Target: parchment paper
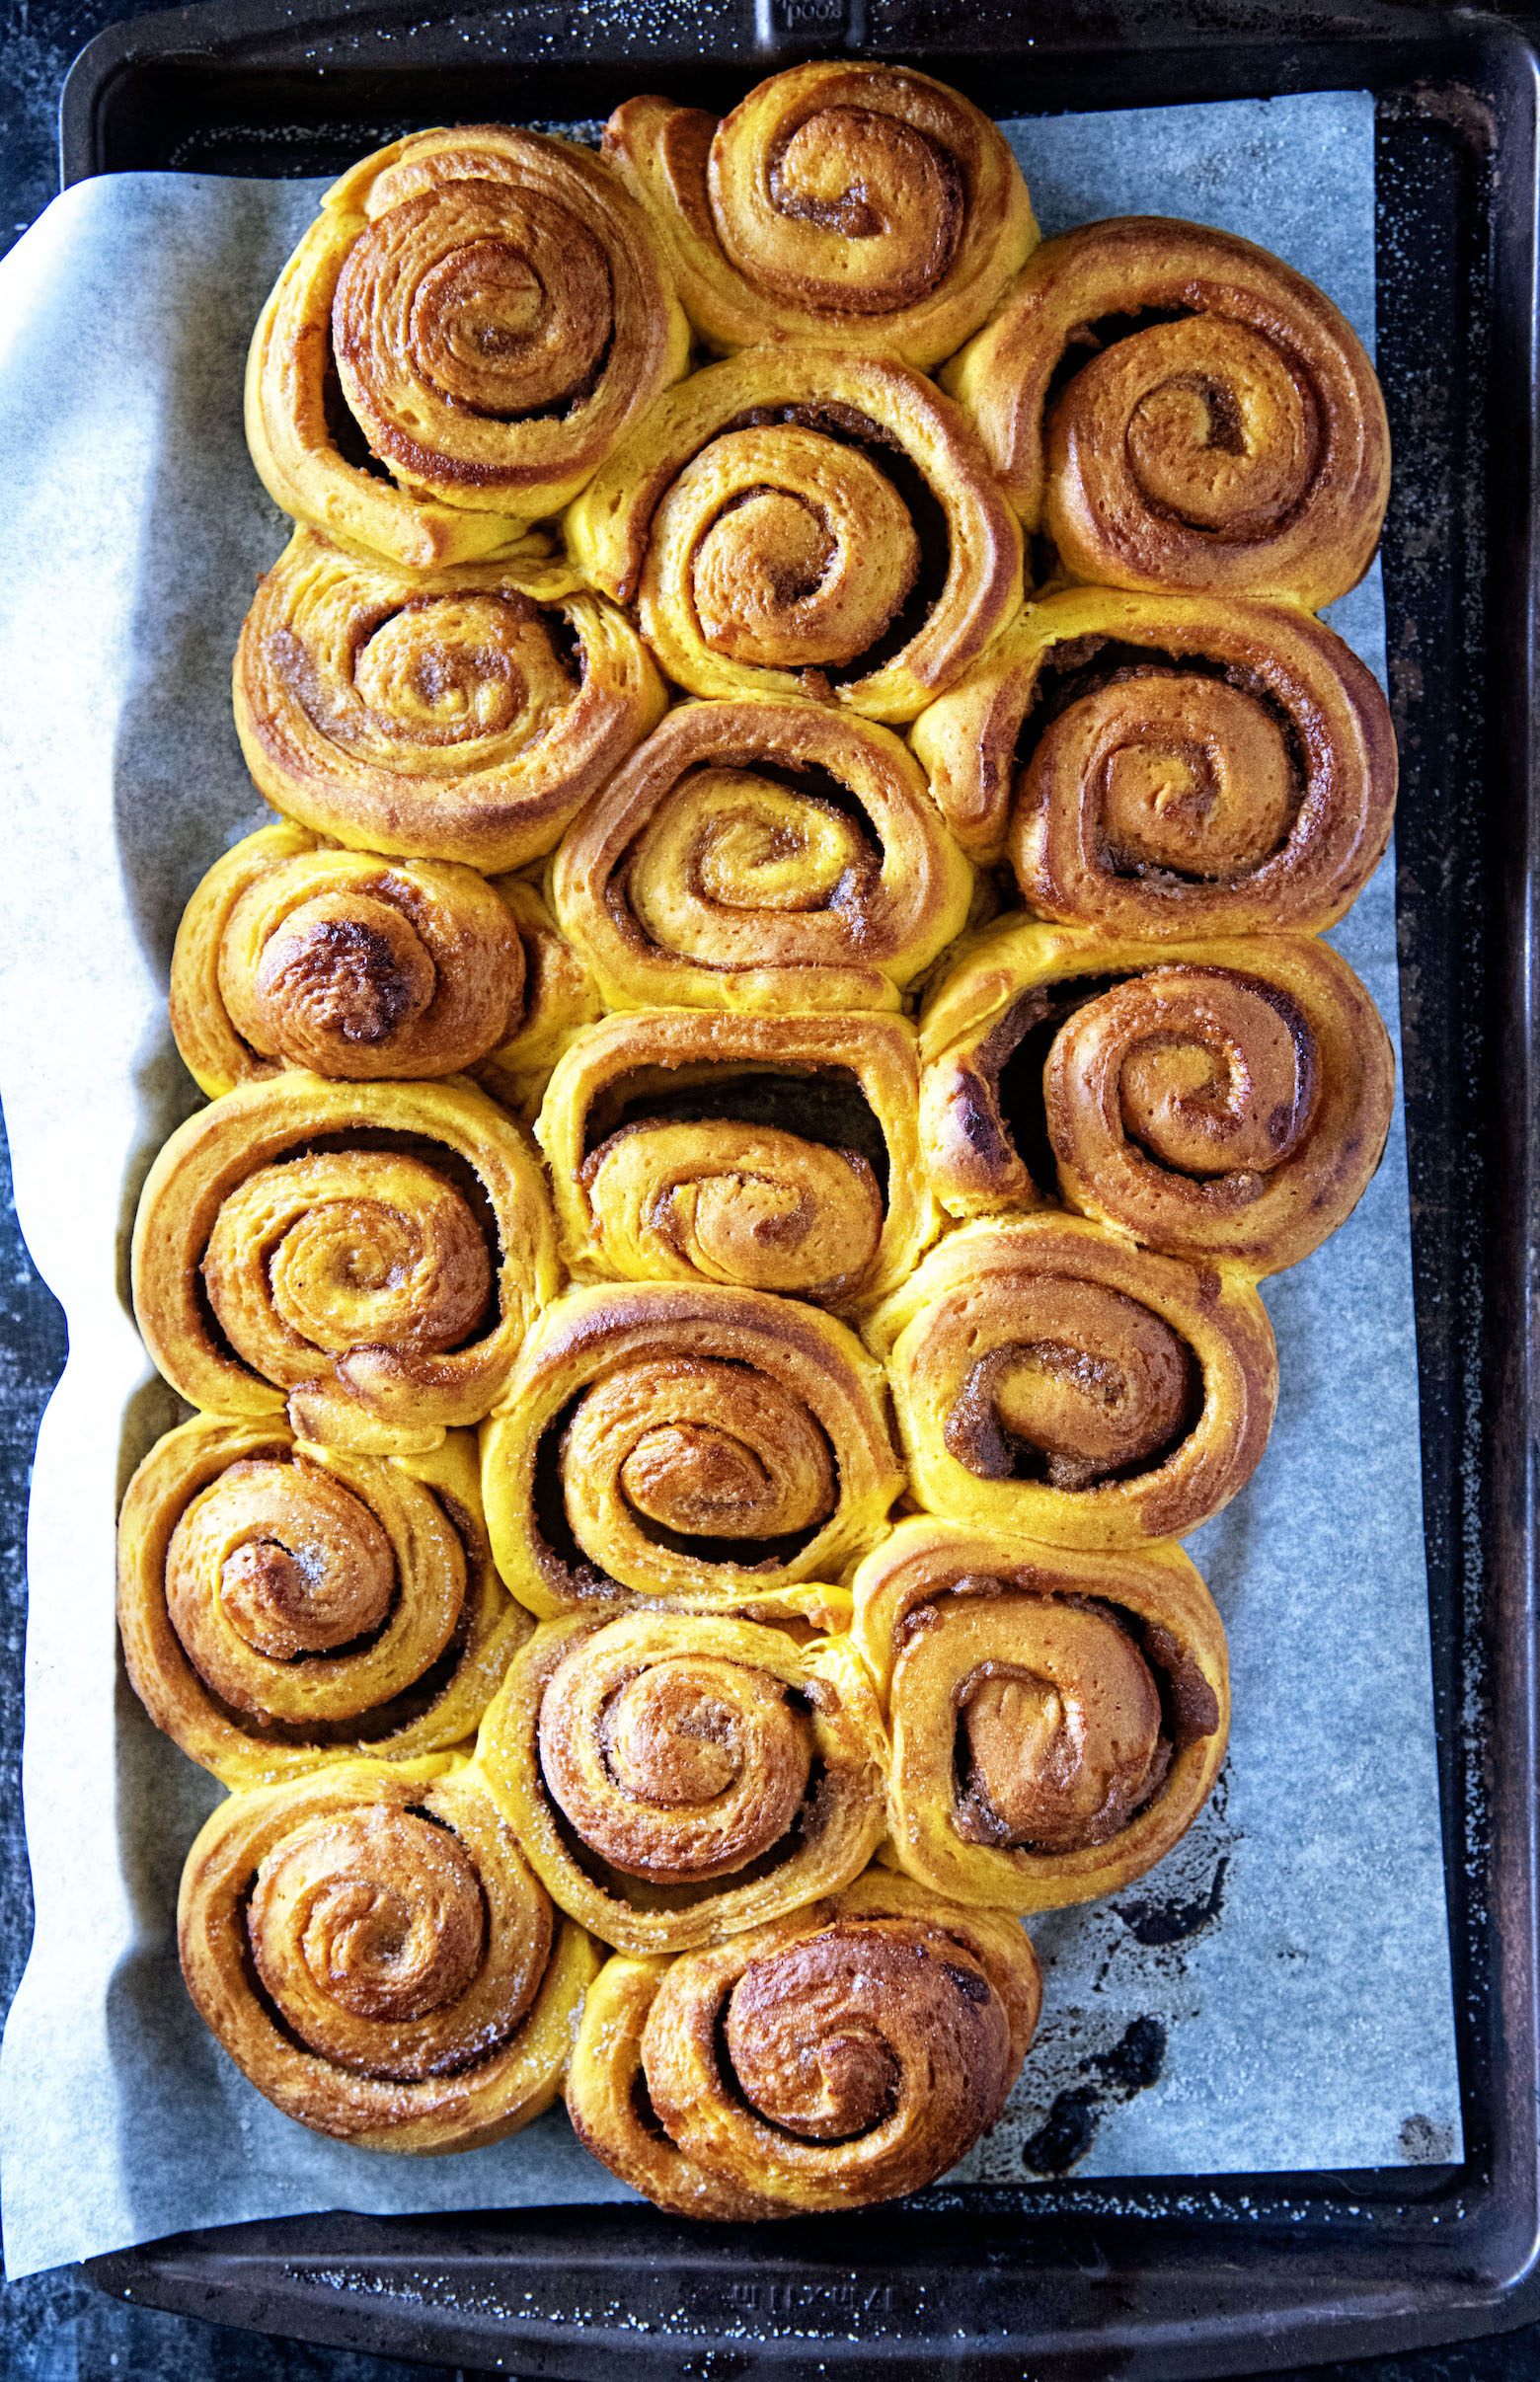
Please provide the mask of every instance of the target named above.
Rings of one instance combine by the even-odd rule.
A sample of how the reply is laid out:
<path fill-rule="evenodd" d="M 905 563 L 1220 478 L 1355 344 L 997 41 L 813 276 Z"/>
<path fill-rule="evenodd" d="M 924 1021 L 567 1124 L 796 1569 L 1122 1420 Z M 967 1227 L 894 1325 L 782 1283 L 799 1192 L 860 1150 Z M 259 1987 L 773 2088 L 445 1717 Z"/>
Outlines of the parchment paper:
<path fill-rule="evenodd" d="M 126 1307 L 126 1241 L 139 1185 L 157 1146 L 196 1102 L 165 1023 L 166 967 L 179 911 L 214 855 L 262 819 L 230 723 L 229 658 L 254 583 L 287 534 L 250 470 L 239 422 L 242 362 L 253 320 L 322 187 L 130 174 L 67 192 L 0 268 L 0 513 L 9 533 L 0 621 L 15 737 L 0 767 L 7 798 L 0 1062 L 23 1232 L 70 1321 L 70 1363 L 42 1424 L 32 1496 L 25 1783 L 38 1933 L 0 2055 L 0 2149 L 7 2266 L 13 2276 L 183 2228 L 331 2207 L 395 2213 L 629 2197 L 575 2142 L 560 2111 L 499 2148 L 435 2162 L 397 2160 L 329 2144 L 276 2113 L 244 2082 L 193 2014 L 176 1970 L 173 1907 L 184 1851 L 220 1790 L 154 1731 L 120 1676 L 113 1618 L 115 1505 L 133 1464 L 180 1410 L 148 1370 Z M 1398 1114 L 1385 1163 L 1358 1212 L 1320 1254 L 1267 1288 L 1279 1343 L 1283 1394 L 1270 1447 L 1250 1489 L 1192 1544 L 1230 1629 L 1236 1714 L 1227 1779 L 1183 1848 L 1117 1902 L 1032 1922 L 1048 1976 L 1045 2025 L 1010 2113 L 959 2174 L 985 2183 L 1064 2170 L 1100 2177 L 1368 2166 L 1458 2156 L 1459 2133 L 1431 1716 L 1403 1127 Z M 1127 209 L 1186 214 L 1261 239 L 1322 283 L 1373 339 L 1372 105 L 1365 95 L 1337 95 L 1025 122 L 1011 127 L 1045 230 Z M 1387 864 L 1335 938 L 1397 1027 L 1393 883 Z M 1382 670 L 1383 613 L 1375 581 L 1337 608 L 1338 626 Z"/>

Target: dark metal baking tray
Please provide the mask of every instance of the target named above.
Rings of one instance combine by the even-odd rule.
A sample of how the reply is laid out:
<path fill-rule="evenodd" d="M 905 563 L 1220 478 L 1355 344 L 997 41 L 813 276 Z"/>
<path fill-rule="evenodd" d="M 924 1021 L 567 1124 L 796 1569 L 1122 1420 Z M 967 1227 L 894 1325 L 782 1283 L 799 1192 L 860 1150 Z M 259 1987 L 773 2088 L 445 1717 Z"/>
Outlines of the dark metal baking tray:
<path fill-rule="evenodd" d="M 411 2221 L 323 2215 L 194 2233 L 92 2263 L 91 2278 L 121 2296 L 286 2335 L 531 2376 L 808 2376 L 853 2369 L 916 2378 L 957 2363 L 978 2377 L 1202 2377 L 1397 2350 L 1509 2327 L 1540 2315 L 1540 1972 L 1536 1965 L 1534 1608 L 1536 1384 L 1530 1314 L 1537 1191 L 1531 927 L 1536 876 L 1536 54 L 1513 26 L 1467 12 L 1368 6 L 1161 7 L 1152 0 L 1074 0 L 1029 13 L 1006 0 L 549 0 L 439 17 L 373 0 L 219 0 L 110 29 L 75 63 L 61 109 L 63 181 L 134 167 L 285 175 L 325 173 L 423 121 L 592 119 L 643 88 L 723 109 L 772 64 L 833 48 L 936 70 L 1000 115 L 1350 87 L 1376 94 L 1380 360 L 1398 460 L 1384 554 L 1392 693 L 1403 761 L 1398 888 L 1428 1573 L 1466 2155 L 1462 2167 L 942 2190 L 867 2214 L 755 2229 L 694 2227 L 646 2209 L 593 2207 Z"/>

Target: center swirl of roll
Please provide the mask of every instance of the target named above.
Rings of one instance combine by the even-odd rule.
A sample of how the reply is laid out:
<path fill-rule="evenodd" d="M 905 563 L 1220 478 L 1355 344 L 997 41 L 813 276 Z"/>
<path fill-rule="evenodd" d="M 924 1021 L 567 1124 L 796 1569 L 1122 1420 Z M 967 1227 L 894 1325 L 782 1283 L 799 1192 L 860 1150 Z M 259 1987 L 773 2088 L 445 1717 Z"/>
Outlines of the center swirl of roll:
<path fill-rule="evenodd" d="M 631 911 L 653 945 L 704 964 L 727 968 L 813 961 L 845 954 L 859 939 L 860 914 L 880 876 L 881 856 L 857 822 L 826 801 L 744 770 L 705 768 L 684 777 L 637 840 L 626 880 Z"/>
<path fill-rule="evenodd" d="M 729 1875 L 772 1850 L 790 1830 L 808 1791 L 812 1745 L 808 1717 L 791 1705 L 783 1681 L 741 1662 L 695 1652 L 665 1656 L 622 1677 L 581 1643 L 560 1664 L 542 1699 L 539 1727 L 540 1759 L 549 1789 L 585 1845 L 623 1873 L 662 1883 L 705 1881 Z"/>
<path fill-rule="evenodd" d="M 854 1152 L 829 1148 L 776 1128 L 708 1120 L 693 1123 L 657 1122 L 628 1126 L 597 1146 L 581 1171 L 597 1234 L 614 1262 L 650 1274 L 686 1274 L 777 1292 L 831 1295 L 863 1274 L 875 1259 L 883 1228 L 883 1197 L 870 1166 Z"/>
<path fill-rule="evenodd" d="M 339 279 L 333 309 L 334 347 L 344 391 L 378 453 L 408 469 L 432 413 L 447 408 L 505 423 L 579 403 L 603 362 L 613 327 L 609 269 L 598 243 L 569 209 L 539 192 L 495 181 L 464 180 L 402 201 L 379 216 L 352 246 Z"/>
<path fill-rule="evenodd" d="M 686 601 L 705 646 L 734 661 L 774 668 L 832 667 L 852 663 L 874 646 L 900 609 L 919 572 L 919 544 L 907 508 L 890 481 L 861 450 L 796 423 L 725 432 L 684 468 L 658 507 L 654 526 L 655 579 L 650 575 L 642 605 Z"/>
<path fill-rule="evenodd" d="M 1073 446 L 1081 437 L 1098 446 L 1122 447 L 1136 487 L 1151 508 L 1223 542 L 1245 542 L 1270 537 L 1306 497 L 1319 466 L 1319 411 L 1304 364 L 1245 324 L 1207 313 L 1146 330 L 1116 344 L 1077 374 L 1061 399 L 1055 421 Z"/>
<path fill-rule="evenodd" d="M 944 1427 L 945 1446 L 953 1456 L 981 1478 L 992 1480 L 1016 1477 L 1028 1450 L 1038 1451 L 1051 1487 L 1073 1489 L 1159 1456 L 1172 1446 L 1186 1427 L 1194 1367 L 1189 1347 L 1161 1317 L 1123 1294 L 1088 1281 L 1049 1277 L 1016 1284 L 1010 1311 L 1013 1337 L 969 1364 Z"/>
<path fill-rule="evenodd" d="M 261 1701 L 239 1656 L 243 1647 L 279 1661 L 339 1648 L 377 1629 L 387 1616 L 396 1584 L 389 1537 L 363 1502 L 321 1467 L 299 1460 L 292 1463 L 253 1461 L 234 1464 L 184 1514 L 171 1541 L 167 1566 L 167 1601 L 173 1625 L 200 1675 L 228 1701 L 250 1710 Z M 217 1613 L 210 1613 L 202 1585 L 210 1575 L 217 1579 Z M 219 1616 L 240 1645 L 229 1652 Z"/>
<path fill-rule="evenodd" d="M 254 1007 L 268 1042 L 325 1058 L 334 1040 L 366 1047 L 387 1040 L 397 1030 L 420 1019 L 431 1004 L 437 985 L 437 968 L 419 932 L 398 907 L 363 893 L 329 891 L 294 909 L 265 945 L 254 978 Z"/>
<path fill-rule="evenodd" d="M 818 111 L 772 146 L 767 169 L 769 194 L 779 215 L 832 233 L 852 244 L 836 301 L 843 311 L 877 314 L 914 303 L 942 278 L 958 246 L 965 200 L 957 162 L 923 131 L 889 115 L 859 107 L 835 106 Z M 761 254 L 738 259 L 739 269 L 764 286 L 800 295 L 800 275 L 777 268 Z M 722 211 L 717 218 L 724 245 L 733 255 L 733 229 Z"/>
<path fill-rule="evenodd" d="M 398 2025 L 426 2018 L 461 1997 L 481 1966 L 486 1943 L 486 1909 L 475 1864 L 453 1834 L 413 1812 L 389 1807 L 364 1807 L 303 1821 L 270 1853 L 259 1869 L 247 1914 L 252 1954 L 264 1986 L 294 2031 L 314 2050 L 345 2065 L 360 2065 L 357 2022 Z M 412 2073 L 409 2059 L 397 2072 Z"/>
<path fill-rule="evenodd" d="M 207 1294 L 222 1327 L 239 1353 L 270 1377 L 282 1379 L 302 1347 L 341 1352 L 364 1345 L 434 1350 L 452 1348 L 470 1337 L 487 1307 L 493 1275 L 486 1242 L 466 1199 L 442 1175 L 416 1158 L 364 1151 L 346 1151 L 288 1161 L 257 1171 L 222 1204 L 202 1265 Z"/>
<path fill-rule="evenodd" d="M 1196 1178 L 1260 1176 L 1285 1162 L 1300 1146 L 1315 1114 L 1319 1083 L 1313 1035 L 1297 1007 L 1277 989 L 1233 970 L 1171 967 L 1130 980 L 1074 1013 L 1056 1039 L 1048 1064 L 1056 1086 L 1095 1089 L 1107 1069 L 1115 1067 L 1121 1127 L 1159 1167 Z M 1052 1132 L 1062 1104 L 1055 1099 Z"/>
<path fill-rule="evenodd" d="M 1170 1758 L 1157 1684 L 1135 1643 L 1107 1616 L 1054 1603 L 1010 1599 L 1010 1624 L 1001 1641 L 1022 1662 L 990 1660 L 962 1684 L 958 1701 L 964 1758 L 962 1794 L 954 1817 L 960 1834 L 972 1841 L 1057 1853 L 1101 1844 L 1116 1834 L 1155 1789 Z"/>
<path fill-rule="evenodd" d="M 980 2105 L 998 2102 L 1009 2061 L 1006 2021 L 987 1979 L 964 1954 L 901 1922 L 837 1926 L 747 1964 L 728 2000 L 725 2036 L 737 2088 L 752 2109 L 776 2125 L 812 2142 L 854 2140 L 895 2120 L 936 2147 L 956 2132 L 962 2145 L 977 2127 Z"/>
<path fill-rule="evenodd" d="M 629 1537 L 639 1522 L 682 1538 L 774 1540 L 817 1528 L 833 1510 L 838 1491 L 828 1442 L 805 1405 L 775 1379 L 744 1366 L 689 1357 L 622 1365 L 585 1395 L 563 1441 L 562 1467 L 568 1509 L 577 1536 L 596 1561 L 617 1528 Z"/>
<path fill-rule="evenodd" d="M 1046 730 L 1022 776 L 1025 806 L 1037 809 L 1067 788 L 1084 788 L 1095 807 L 1102 843 L 1114 868 L 1131 875 L 1161 870 L 1203 881 L 1234 880 L 1258 868 L 1284 845 L 1297 814 L 1301 793 L 1281 723 L 1261 700 L 1206 674 L 1141 670 L 1117 673 L 1105 687 L 1069 706 Z"/>
<path fill-rule="evenodd" d="M 550 709 L 570 701 L 574 690 L 536 606 L 514 591 L 458 593 L 411 598 L 371 626 L 349 653 L 331 657 L 345 684 L 348 673 L 361 712 L 345 707 L 328 708 L 321 724 L 341 741 L 360 750 L 374 750 L 400 768 L 403 743 L 441 753 L 497 736 L 519 742 L 533 732 Z"/>

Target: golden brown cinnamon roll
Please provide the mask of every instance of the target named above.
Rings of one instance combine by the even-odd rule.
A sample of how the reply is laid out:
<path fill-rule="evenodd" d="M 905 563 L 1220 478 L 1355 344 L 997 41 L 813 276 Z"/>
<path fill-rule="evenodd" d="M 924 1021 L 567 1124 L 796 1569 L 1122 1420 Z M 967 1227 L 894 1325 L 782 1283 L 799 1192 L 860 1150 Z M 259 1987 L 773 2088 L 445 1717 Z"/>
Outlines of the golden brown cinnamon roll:
<path fill-rule="evenodd" d="M 658 404 L 565 517 L 569 548 L 595 584 L 622 603 L 636 598 L 643 632 L 669 678 L 699 696 L 812 693 L 876 720 L 906 722 L 968 667 L 1018 605 L 1021 592 L 1021 536 L 969 423 L 929 381 L 890 360 L 776 346 L 751 349 L 699 373 Z"/>
<path fill-rule="evenodd" d="M 605 1965 L 586 2002 L 567 2085 L 568 2107 L 580 2140 L 617 2175 L 665 2209 L 702 2218 L 741 2218 L 860 2206 L 909 2193 L 943 2176 L 998 2115 L 1035 2033 L 1041 2000 L 1039 1968 L 1026 1933 L 1005 1911 L 962 1908 L 898 1876 L 872 1870 L 841 1893 L 722 1946 L 664 1962 L 615 1959 Z"/>
<path fill-rule="evenodd" d="M 804 1297 L 840 1309 L 897 1286 L 937 1228 L 938 1215 L 919 1169 L 914 1031 L 901 1021 L 864 1017 L 723 1017 L 696 1011 L 642 1011 L 610 1017 L 576 1039 L 553 1074 L 536 1132 L 550 1167 L 565 1260 L 574 1273 L 637 1279 L 708 1280 Z"/>
<path fill-rule="evenodd" d="M 962 1901 L 1032 1912 L 1116 1891 L 1162 1859 L 1186 1832 L 1211 1791 L 1225 1753 L 1229 1717 L 1228 1654 L 1222 1624 L 1198 1573 L 1173 1543 L 1132 1554 L 1064 1553 L 1021 1538 L 919 1517 L 904 1521 L 861 1567 L 855 1578 L 857 1640 L 877 1679 L 892 1735 L 888 1829 L 897 1861 L 923 1883 Z"/>
<path fill-rule="evenodd" d="M 553 1219 L 538 1163 L 519 1126 L 468 1083 L 341 1086 L 298 1071 L 232 1091 L 181 1126 L 156 1159 L 142 1192 L 132 1245 L 135 1312 L 153 1361 L 190 1403 L 226 1418 L 287 1416 L 299 1438 L 387 1455 L 435 1448 L 448 1426 L 479 1421 L 500 1397 L 526 1327 L 559 1284 Z"/>
<path fill-rule="evenodd" d="M 1036 1205 L 1056 1186 L 1065 1205 L 1156 1250 L 1263 1275 L 1301 1261 L 1351 1213 L 1380 1160 L 1393 1110 L 1394 1062 L 1388 1036 L 1367 991 L 1331 947 L 1304 937 L 1245 938 L 1151 946 L 1066 930 L 1000 921 L 939 989 L 924 1022 L 921 1134 L 925 1162 L 938 1195 L 958 1215 Z"/>
<path fill-rule="evenodd" d="M 130 1481 L 118 1523 L 118 1620 L 129 1677 L 155 1724 L 230 1787 L 251 1787 L 359 1756 L 407 1762 L 456 1744 L 475 1730 L 530 1622 L 498 1580 L 483 1523 L 476 1442 L 457 1432 L 425 1456 L 385 1460 L 297 1446 L 282 1421 L 228 1422 L 201 1416 L 158 1441 Z"/>
<path fill-rule="evenodd" d="M 960 933 L 968 916 L 973 873 L 935 812 L 919 767 L 892 732 L 797 697 L 746 696 L 730 703 L 687 703 L 675 709 L 571 828 L 550 865 L 549 893 L 557 917 L 614 1008 L 683 1006 L 766 1011 L 897 1008 L 904 987 Z"/>
<path fill-rule="evenodd" d="M 1037 1216 L 976 1222 L 953 1233 L 868 1321 L 868 1338 L 886 1358 L 913 1496 L 929 1511 L 973 1528 L 1007 1531 L 1055 1545 L 1116 1549 L 1184 1535 L 1221 1509 L 1247 1482 L 1265 1450 L 1276 1398 L 1276 1354 L 1268 1315 L 1250 1282 L 1134 1249 L 1076 1217 Z"/>
<path fill-rule="evenodd" d="M 1026 903 L 1040 915 L 1123 936 L 1157 937 L 1237 932 L 1318 931 L 1344 916 L 1386 850 L 1394 811 L 1398 762 L 1389 712 L 1374 676 L 1332 631 L 1296 611 L 1229 599 L 1080 588 L 1032 605 L 966 679 L 923 713 L 910 736 L 947 822 L 975 860 L 994 861 L 1008 848 Z"/>
<path fill-rule="evenodd" d="M 784 1631 L 719 1615 L 638 1612 L 609 1623 L 581 1615 L 542 1625 L 516 1659 L 482 1727 L 475 1758 L 527 1856 L 560 1906 L 608 1943 L 637 1955 L 678 1952 L 722 1940 L 848 1884 L 867 1865 L 884 1834 L 886 1743 L 870 1679 L 848 1637 L 799 1645 Z"/>
<path fill-rule="evenodd" d="M 366 157 L 334 185 L 279 279 L 256 328 L 247 373 L 247 437 L 259 475 L 279 507 L 353 546 L 418 571 L 507 550 L 523 524 L 555 514 L 583 485 L 656 396 L 687 367 L 688 332 L 645 214 L 606 166 L 574 144 L 494 124 L 422 131 Z"/>
<path fill-rule="evenodd" d="M 415 1780 L 390 1765 L 356 1762 L 229 1798 L 200 1830 L 184 1870 L 179 1911 L 181 1965 L 195 2007 L 240 2069 L 288 2117 L 363 2148 L 427 2154 L 476 2148 L 517 2130 L 556 2100 L 578 2011 L 599 1963 L 585 1934 L 558 1917 L 476 1772 L 424 1765 Z"/>
<path fill-rule="evenodd" d="M 1226 232 L 1160 217 L 1123 217 L 1083 226 L 1039 247 L 995 317 L 942 375 L 971 417 L 1027 528 L 1048 534 L 1069 576 L 1137 589 L 1188 588 L 1292 599 L 1313 609 L 1354 586 L 1374 556 L 1389 489 L 1389 444 L 1384 406 L 1372 367 L 1348 322 L 1319 289 L 1270 253 Z"/>
<path fill-rule="evenodd" d="M 251 775 L 274 807 L 344 845 L 504 873 L 549 850 L 577 811 L 662 715 L 666 696 L 645 646 L 621 613 L 581 587 L 565 565 L 533 562 L 463 564 L 419 574 L 356 558 L 303 527 L 262 582 L 241 634 L 233 674 L 236 723 Z"/>
<path fill-rule="evenodd" d="M 508 1040 L 522 1015 L 523 948 L 507 908 L 476 873 L 441 862 L 388 862 L 372 855 L 317 849 L 314 836 L 284 824 L 248 837 L 221 858 L 198 885 L 180 925 L 173 960 L 170 995 L 172 1029 L 189 1069 L 209 1097 L 295 1066 L 346 1080 L 435 1077 L 459 1072 Z"/>
<path fill-rule="evenodd" d="M 719 352 L 777 339 L 843 350 L 880 349 L 925 371 L 953 352 L 984 320 L 1039 237 L 1026 187 L 1008 144 L 990 118 L 946 85 L 903 67 L 827 61 L 794 67 L 759 84 L 724 120 L 653 96 L 626 101 L 606 125 L 603 153 L 648 210 L 693 327 Z"/>
<path fill-rule="evenodd" d="M 801 1584 L 829 1578 L 875 1540 L 900 1484 L 881 1404 L 881 1372 L 847 1329 L 810 1307 L 754 1291 L 673 1283 L 574 1289 L 552 1308 L 532 1337 L 483 1436 L 483 1493 L 496 1562 L 512 1594 L 543 1619 L 631 1594 L 689 1608 L 794 1615 L 810 1604 Z"/>

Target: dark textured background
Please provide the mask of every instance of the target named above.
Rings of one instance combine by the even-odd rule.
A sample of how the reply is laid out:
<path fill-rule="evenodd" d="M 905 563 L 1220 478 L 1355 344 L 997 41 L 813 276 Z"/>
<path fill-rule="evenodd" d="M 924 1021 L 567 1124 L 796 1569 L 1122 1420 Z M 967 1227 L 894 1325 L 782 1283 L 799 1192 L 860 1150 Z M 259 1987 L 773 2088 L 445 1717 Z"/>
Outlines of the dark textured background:
<path fill-rule="evenodd" d="M 0 2376 L 20 2382 L 405 2382 L 424 2369 L 399 2361 L 289 2343 L 112 2302 L 66 2269 L 0 2289 Z M 31 1266 L 17 1229 L 7 1154 L 0 1126 L 0 2010 L 7 2008 L 24 1964 L 31 1928 L 31 1900 L 20 1805 L 21 1674 L 25 1609 L 25 1515 L 30 1466 L 40 1415 L 65 1358 L 62 1313 Z M 6 0 L 0 18 L 0 252 L 9 247 L 57 192 L 55 112 L 62 78 L 77 51 L 104 26 L 147 10 L 112 0 Z M 1308 2369 L 1327 2382 L 1535 2382 L 1540 2376 L 1540 2325 L 1506 2338 L 1396 2358 Z"/>

